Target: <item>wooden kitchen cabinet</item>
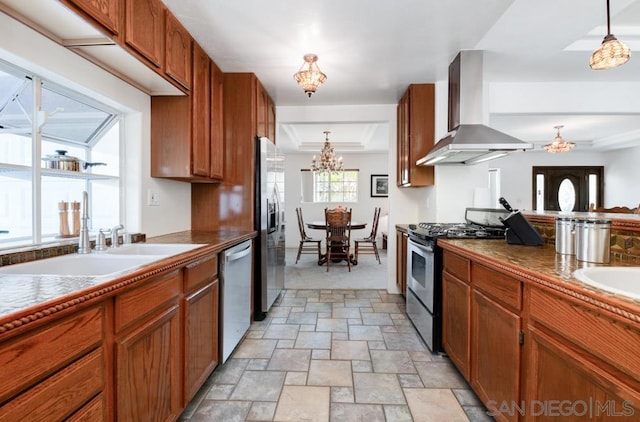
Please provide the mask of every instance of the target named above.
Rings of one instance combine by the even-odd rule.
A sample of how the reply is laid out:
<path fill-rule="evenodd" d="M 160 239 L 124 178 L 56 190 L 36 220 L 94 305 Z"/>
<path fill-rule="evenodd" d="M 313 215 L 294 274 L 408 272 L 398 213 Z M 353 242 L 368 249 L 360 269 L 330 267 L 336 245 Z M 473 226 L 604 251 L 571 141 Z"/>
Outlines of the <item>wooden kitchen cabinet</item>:
<path fill-rule="evenodd" d="M 221 71 L 209 58 L 204 50 L 194 41 L 193 46 L 193 85 L 189 96 L 153 96 L 151 103 L 151 176 L 196 183 L 218 183 L 223 176 L 223 132 L 221 101 L 222 93 Z"/>
<path fill-rule="evenodd" d="M 470 299 L 471 295 L 471 288 L 469 284 L 445 271 L 442 276 L 442 303 L 443 317 L 442 338 L 443 348 L 453 362 L 467 381 L 470 381 L 470 337 L 471 329 L 470 325 L 471 307 Z"/>
<path fill-rule="evenodd" d="M 126 45 L 136 53 L 140 55 L 152 65 L 157 68 L 161 68 L 164 64 L 165 42 L 165 13 L 166 8 L 160 0 L 125 0 L 125 31 L 124 38 Z"/>
<path fill-rule="evenodd" d="M 401 230 L 396 229 L 396 284 L 400 293 L 404 296 L 406 296 L 407 282 L 407 254 L 408 234 Z"/>
<path fill-rule="evenodd" d="M 211 109 L 210 101 L 211 95 L 210 59 L 204 50 L 195 41 L 193 44 L 193 85 L 191 94 L 192 100 L 192 126 L 191 141 L 193 150 L 192 155 L 192 171 L 193 175 L 200 176 L 208 178 L 210 174 L 210 164 L 211 144 L 210 139 L 211 119 L 210 115 Z"/>
<path fill-rule="evenodd" d="M 181 395 L 180 368 L 182 360 L 180 337 L 180 319 L 179 296 L 181 288 L 181 272 L 177 270 L 154 278 L 141 285 L 114 298 L 116 336 L 115 341 L 116 405 L 116 419 L 120 421 L 165 421 L 176 420 L 181 410 Z"/>
<path fill-rule="evenodd" d="M 482 401 L 486 403 L 492 401 L 499 403 L 517 402 L 520 396 L 520 379 L 521 349 L 520 338 L 522 327 L 522 319 L 520 315 L 522 307 L 522 286 L 520 282 L 506 275 L 473 262 L 471 268 L 472 298 L 471 307 L 472 311 L 471 352 L 471 384 Z M 496 416 L 496 420 L 510 421 L 518 419 L 506 414 Z"/>
<path fill-rule="evenodd" d="M 165 74 L 187 89 L 191 89 L 192 75 L 192 37 L 172 13 L 167 9 L 165 15 Z"/>
<path fill-rule="evenodd" d="M 221 181 L 224 177 L 224 137 L 223 114 L 223 91 L 224 77 L 223 73 L 215 63 L 211 60 L 211 80 L 210 85 L 211 89 L 210 100 L 210 105 L 211 109 L 210 114 L 210 177 Z"/>
<path fill-rule="evenodd" d="M 397 187 L 419 187 L 430 186 L 434 184 L 434 166 L 416 166 L 416 161 L 425 156 L 434 144 L 435 136 L 435 84 L 411 84 L 400 100 L 397 107 Z"/>
<path fill-rule="evenodd" d="M 85 403 L 97 398 L 102 403 L 101 393 L 105 388 L 105 363 L 102 345 L 103 339 L 104 309 L 100 304 L 54 320 L 51 324 L 30 330 L 16 337 L 0 342 L 0 404 L 0 421 L 54 420 L 62 420 L 81 410 Z M 98 412 L 101 421 L 105 418 L 104 412 Z"/>
<path fill-rule="evenodd" d="M 184 396 L 183 405 L 186 406 L 216 367 L 219 362 L 218 326 L 219 322 L 219 285 L 217 275 L 218 258 L 215 254 L 187 266 L 185 270 L 184 327 L 184 348 L 185 352 L 184 367 Z"/>
<path fill-rule="evenodd" d="M 272 100 L 263 86 L 256 77 L 256 112 L 257 128 L 256 135 L 262 137 L 268 137 L 275 144 L 276 141 L 275 136 L 275 126 L 276 128 L 275 120 L 276 116 L 275 111 L 275 106 Z"/>
<path fill-rule="evenodd" d="M 116 36 L 120 34 L 122 26 L 122 0 L 104 0 L 100 1 L 92 0 L 60 0 L 65 4 L 71 7 L 94 22 L 98 23 L 101 28 L 107 32 Z"/>

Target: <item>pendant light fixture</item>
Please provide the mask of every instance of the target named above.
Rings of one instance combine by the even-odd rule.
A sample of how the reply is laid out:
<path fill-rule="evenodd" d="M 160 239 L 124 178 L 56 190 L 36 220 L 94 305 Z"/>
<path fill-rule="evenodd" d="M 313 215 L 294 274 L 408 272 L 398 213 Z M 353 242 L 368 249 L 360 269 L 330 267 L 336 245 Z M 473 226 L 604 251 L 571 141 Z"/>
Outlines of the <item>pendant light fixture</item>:
<path fill-rule="evenodd" d="M 312 161 L 311 170 L 314 172 L 338 172 L 343 170 L 342 156 L 336 159 L 334 149 L 331 145 L 328 138 L 329 131 L 324 131 L 325 137 L 325 141 L 318 160 L 314 154 Z"/>
<path fill-rule="evenodd" d="M 560 129 L 564 127 L 563 125 L 553 126 L 556 130 L 556 136 L 553 142 L 546 145 L 544 147 L 546 151 L 552 153 L 565 152 L 569 151 L 575 147 L 575 143 L 566 141 L 561 137 L 560 133 Z"/>
<path fill-rule="evenodd" d="M 317 55 L 313 54 L 304 55 L 304 62 L 299 71 L 293 75 L 295 79 L 302 88 L 309 98 L 326 79 L 326 75 L 322 73 L 316 63 L 318 59 Z"/>
<path fill-rule="evenodd" d="M 589 66 L 595 70 L 604 70 L 619 66 L 626 63 L 630 57 L 630 48 L 620 41 L 611 33 L 610 26 L 610 19 L 609 0 L 606 0 L 607 28 L 607 33 L 601 45 L 591 56 Z"/>

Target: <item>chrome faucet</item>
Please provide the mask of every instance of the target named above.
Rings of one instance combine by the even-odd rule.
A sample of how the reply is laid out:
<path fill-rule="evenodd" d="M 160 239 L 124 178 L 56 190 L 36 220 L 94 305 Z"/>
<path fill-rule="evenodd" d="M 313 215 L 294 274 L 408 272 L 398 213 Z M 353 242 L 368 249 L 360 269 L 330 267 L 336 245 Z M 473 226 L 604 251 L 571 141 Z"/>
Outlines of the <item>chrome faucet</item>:
<path fill-rule="evenodd" d="M 80 232 L 78 246 L 78 254 L 87 254 L 91 253 L 90 242 L 89 238 L 88 225 L 88 193 L 83 190 L 82 199 L 81 229 Z"/>
<path fill-rule="evenodd" d="M 111 229 L 111 248 L 114 248 L 119 247 L 118 238 L 118 231 L 125 228 L 122 224 L 118 224 Z"/>

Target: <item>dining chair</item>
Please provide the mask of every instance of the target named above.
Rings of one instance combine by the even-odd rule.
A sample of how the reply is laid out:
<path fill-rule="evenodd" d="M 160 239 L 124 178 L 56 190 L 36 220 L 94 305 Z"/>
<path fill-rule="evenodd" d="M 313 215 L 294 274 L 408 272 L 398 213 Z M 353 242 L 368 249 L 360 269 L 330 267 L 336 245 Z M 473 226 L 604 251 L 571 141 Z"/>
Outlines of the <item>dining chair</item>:
<path fill-rule="evenodd" d="M 595 204 L 591 203 L 589 208 L 589 212 L 610 213 L 636 214 L 640 214 L 640 206 L 635 208 L 631 209 L 625 206 L 615 206 L 610 208 L 606 208 L 602 207 L 596 208 Z"/>
<path fill-rule="evenodd" d="M 327 272 L 329 271 L 329 267 L 332 260 L 346 260 L 349 271 L 351 271 L 351 263 L 349 254 L 350 250 L 351 217 L 352 213 L 351 208 L 347 209 L 325 209 L 326 243 Z"/>
<path fill-rule="evenodd" d="M 355 249 L 355 263 L 357 263 L 359 254 L 374 254 L 379 263 L 381 264 L 376 239 L 381 209 L 379 206 L 374 209 L 374 214 L 371 233 L 368 237 L 362 238 L 354 239 Z"/>
<path fill-rule="evenodd" d="M 321 240 L 311 238 L 307 235 L 305 231 L 303 217 L 301 208 L 296 208 L 297 218 L 300 235 L 300 239 L 298 251 L 296 261 L 296 265 L 300 258 L 301 254 L 313 254 L 317 253 L 319 261 L 321 258 Z"/>

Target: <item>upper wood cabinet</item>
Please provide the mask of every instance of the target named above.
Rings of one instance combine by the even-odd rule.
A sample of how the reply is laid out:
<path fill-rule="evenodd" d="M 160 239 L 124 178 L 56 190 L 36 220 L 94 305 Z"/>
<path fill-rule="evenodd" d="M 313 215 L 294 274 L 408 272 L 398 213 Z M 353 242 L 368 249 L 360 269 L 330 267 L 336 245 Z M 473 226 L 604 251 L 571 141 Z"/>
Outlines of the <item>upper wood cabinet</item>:
<path fill-rule="evenodd" d="M 65 4 L 70 6 L 82 14 L 87 16 L 99 24 L 106 32 L 117 36 L 120 34 L 122 25 L 122 0 L 60 0 Z"/>
<path fill-rule="evenodd" d="M 125 35 L 124 37 L 126 45 L 141 55 L 153 65 L 158 68 L 162 67 L 164 63 L 165 41 L 165 7 L 160 0 L 125 0 Z"/>
<path fill-rule="evenodd" d="M 275 137 L 276 125 L 275 121 L 276 117 L 275 105 L 260 81 L 257 81 L 256 86 L 256 105 L 257 131 L 256 135 L 262 137 L 268 137 L 274 144 L 276 141 Z"/>
<path fill-rule="evenodd" d="M 167 8 L 165 22 L 165 73 L 170 77 L 187 89 L 191 89 L 192 73 L 191 69 L 192 63 L 192 38 L 188 32 L 171 12 Z"/>
<path fill-rule="evenodd" d="M 403 95 L 397 107 L 397 187 L 419 187 L 430 186 L 434 184 L 434 171 L 433 166 L 416 166 L 416 161 L 425 156 L 434 144 L 435 132 L 435 84 L 412 84 Z"/>
<path fill-rule="evenodd" d="M 224 137 L 223 114 L 223 93 L 224 77 L 223 73 L 216 64 L 212 60 L 211 65 L 211 88 L 210 103 L 211 107 L 210 118 L 210 138 L 211 143 L 210 152 L 210 176 L 214 179 L 222 180 L 224 176 Z"/>
<path fill-rule="evenodd" d="M 198 44 L 193 42 L 193 85 L 191 94 L 192 102 L 192 173 L 197 176 L 209 177 L 210 171 L 210 128 L 211 124 L 210 111 L 211 85 L 210 68 L 210 60 L 207 54 Z"/>
<path fill-rule="evenodd" d="M 193 85 L 189 96 L 161 96 L 151 97 L 151 176 L 197 183 L 206 183 L 219 182 L 223 176 L 223 165 L 222 82 L 222 73 L 198 44 L 193 42 Z"/>

